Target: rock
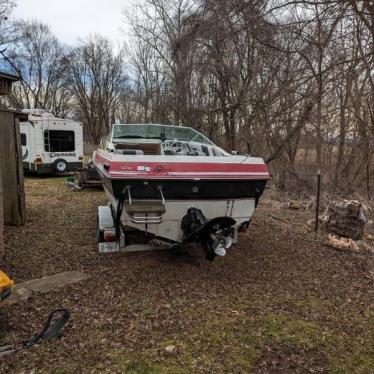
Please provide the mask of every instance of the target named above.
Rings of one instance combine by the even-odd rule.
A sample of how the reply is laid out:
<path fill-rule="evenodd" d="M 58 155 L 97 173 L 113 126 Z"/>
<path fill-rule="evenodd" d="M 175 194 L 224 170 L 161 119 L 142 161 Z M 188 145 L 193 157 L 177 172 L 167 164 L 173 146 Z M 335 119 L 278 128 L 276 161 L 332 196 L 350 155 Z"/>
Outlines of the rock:
<path fill-rule="evenodd" d="M 288 207 L 289 209 L 294 210 L 299 210 L 305 208 L 305 206 L 299 202 L 295 201 L 291 201 L 290 203 L 289 201 Z"/>
<path fill-rule="evenodd" d="M 322 216 L 319 216 L 319 224 L 323 225 L 327 225 L 326 224 L 328 220 L 328 216 L 324 215 L 320 215 Z M 315 224 L 315 220 L 314 218 L 307 220 L 307 225 L 314 228 Z"/>
<path fill-rule="evenodd" d="M 372 242 L 374 242 L 374 236 L 370 234 L 368 234 L 365 236 L 365 240 Z"/>
<path fill-rule="evenodd" d="M 165 350 L 167 353 L 172 354 L 176 353 L 177 349 L 178 348 L 174 345 L 170 345 L 166 347 Z"/>

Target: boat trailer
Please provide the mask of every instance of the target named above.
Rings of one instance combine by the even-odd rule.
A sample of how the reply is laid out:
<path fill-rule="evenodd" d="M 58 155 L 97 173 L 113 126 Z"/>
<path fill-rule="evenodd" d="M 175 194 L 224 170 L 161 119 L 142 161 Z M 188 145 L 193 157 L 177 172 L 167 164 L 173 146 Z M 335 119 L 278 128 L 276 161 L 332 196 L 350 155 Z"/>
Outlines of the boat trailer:
<path fill-rule="evenodd" d="M 237 239 L 238 230 L 235 226 L 236 221 L 230 217 L 219 217 L 207 220 L 200 208 L 190 207 L 180 222 L 180 228 L 184 238 L 178 242 L 155 236 L 147 232 L 147 224 L 162 224 L 162 216 L 165 212 L 165 199 L 160 187 L 161 200 L 150 202 L 143 200 L 134 201 L 131 197 L 130 189 L 126 188 L 121 195 L 115 208 L 112 203 L 106 206 L 99 206 L 97 210 L 97 240 L 99 253 L 128 252 L 168 249 L 175 249 L 187 244 L 197 243 L 204 249 L 206 260 L 213 261 L 216 256 L 225 256 L 226 252 Z M 121 219 L 124 208 L 134 224 L 145 224 L 145 231 L 122 225 Z"/>
<path fill-rule="evenodd" d="M 78 169 L 74 171 L 74 175 L 67 177 L 67 187 L 75 191 L 80 191 L 86 188 L 102 188 L 102 182 L 91 159 L 84 168 Z"/>

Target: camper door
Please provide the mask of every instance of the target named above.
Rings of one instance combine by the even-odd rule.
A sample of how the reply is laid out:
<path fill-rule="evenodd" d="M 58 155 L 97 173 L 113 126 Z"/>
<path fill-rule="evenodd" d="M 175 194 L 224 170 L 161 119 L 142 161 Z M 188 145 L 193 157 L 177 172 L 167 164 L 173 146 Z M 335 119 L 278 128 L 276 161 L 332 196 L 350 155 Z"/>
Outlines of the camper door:
<path fill-rule="evenodd" d="M 42 129 L 43 149 L 43 155 L 44 153 L 43 161 L 45 164 L 49 164 L 52 162 L 50 152 L 51 152 L 50 141 L 49 125 L 49 121 L 47 120 L 42 120 Z"/>
<path fill-rule="evenodd" d="M 32 140 L 31 138 L 30 127 L 31 125 L 27 122 L 28 123 L 23 123 L 21 122 L 20 130 L 21 140 L 22 158 L 23 162 L 31 162 L 32 148 L 31 150 L 33 138 Z"/>

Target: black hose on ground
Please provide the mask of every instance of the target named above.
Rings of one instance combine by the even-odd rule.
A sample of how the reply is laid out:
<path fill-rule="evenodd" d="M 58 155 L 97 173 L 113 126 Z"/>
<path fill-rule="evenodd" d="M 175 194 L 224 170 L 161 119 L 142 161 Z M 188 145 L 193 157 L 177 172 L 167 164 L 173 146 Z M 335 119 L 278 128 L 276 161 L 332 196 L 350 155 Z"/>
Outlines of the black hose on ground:
<path fill-rule="evenodd" d="M 42 343 L 44 341 L 49 341 L 57 337 L 64 326 L 67 322 L 70 316 L 70 312 L 65 308 L 61 308 L 55 310 L 49 314 L 48 318 L 43 327 L 40 333 L 34 335 L 30 338 L 22 342 L 24 346 L 30 347 L 34 345 Z M 54 315 L 59 313 L 63 315 L 51 326 Z"/>
<path fill-rule="evenodd" d="M 61 308 L 55 310 L 49 314 L 48 318 L 43 327 L 40 333 L 34 335 L 30 338 L 22 341 L 19 341 L 13 344 L 9 345 L 0 346 L 0 357 L 10 354 L 15 352 L 18 345 L 22 345 L 26 347 L 31 347 L 40 344 L 44 341 L 49 341 L 59 336 L 61 331 L 67 322 L 70 316 L 70 312 L 65 308 Z M 54 316 L 59 313 L 63 315 L 52 324 Z"/>

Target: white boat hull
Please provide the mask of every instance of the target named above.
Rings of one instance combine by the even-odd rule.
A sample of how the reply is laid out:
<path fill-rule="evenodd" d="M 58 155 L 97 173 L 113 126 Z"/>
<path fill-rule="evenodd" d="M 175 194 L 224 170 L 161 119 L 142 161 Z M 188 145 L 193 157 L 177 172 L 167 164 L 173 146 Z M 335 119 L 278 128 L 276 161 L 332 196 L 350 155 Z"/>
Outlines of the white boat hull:
<path fill-rule="evenodd" d="M 182 201 L 165 201 L 165 212 L 162 216 L 162 223 L 154 224 L 143 224 L 134 223 L 131 217 L 124 208 L 121 217 L 121 222 L 124 227 L 135 229 L 153 234 L 158 237 L 170 240 L 176 242 L 183 242 L 184 234 L 181 228 L 181 223 L 182 219 L 186 214 L 188 209 L 192 207 L 200 209 L 208 221 L 217 217 L 228 217 L 233 218 L 236 222 L 236 229 L 242 224 L 249 221 L 254 212 L 256 203 L 255 199 L 239 199 L 237 200 L 204 200 L 194 201 L 190 200 Z M 118 202 L 112 195 L 108 194 L 111 203 L 115 210 L 117 206 Z"/>

